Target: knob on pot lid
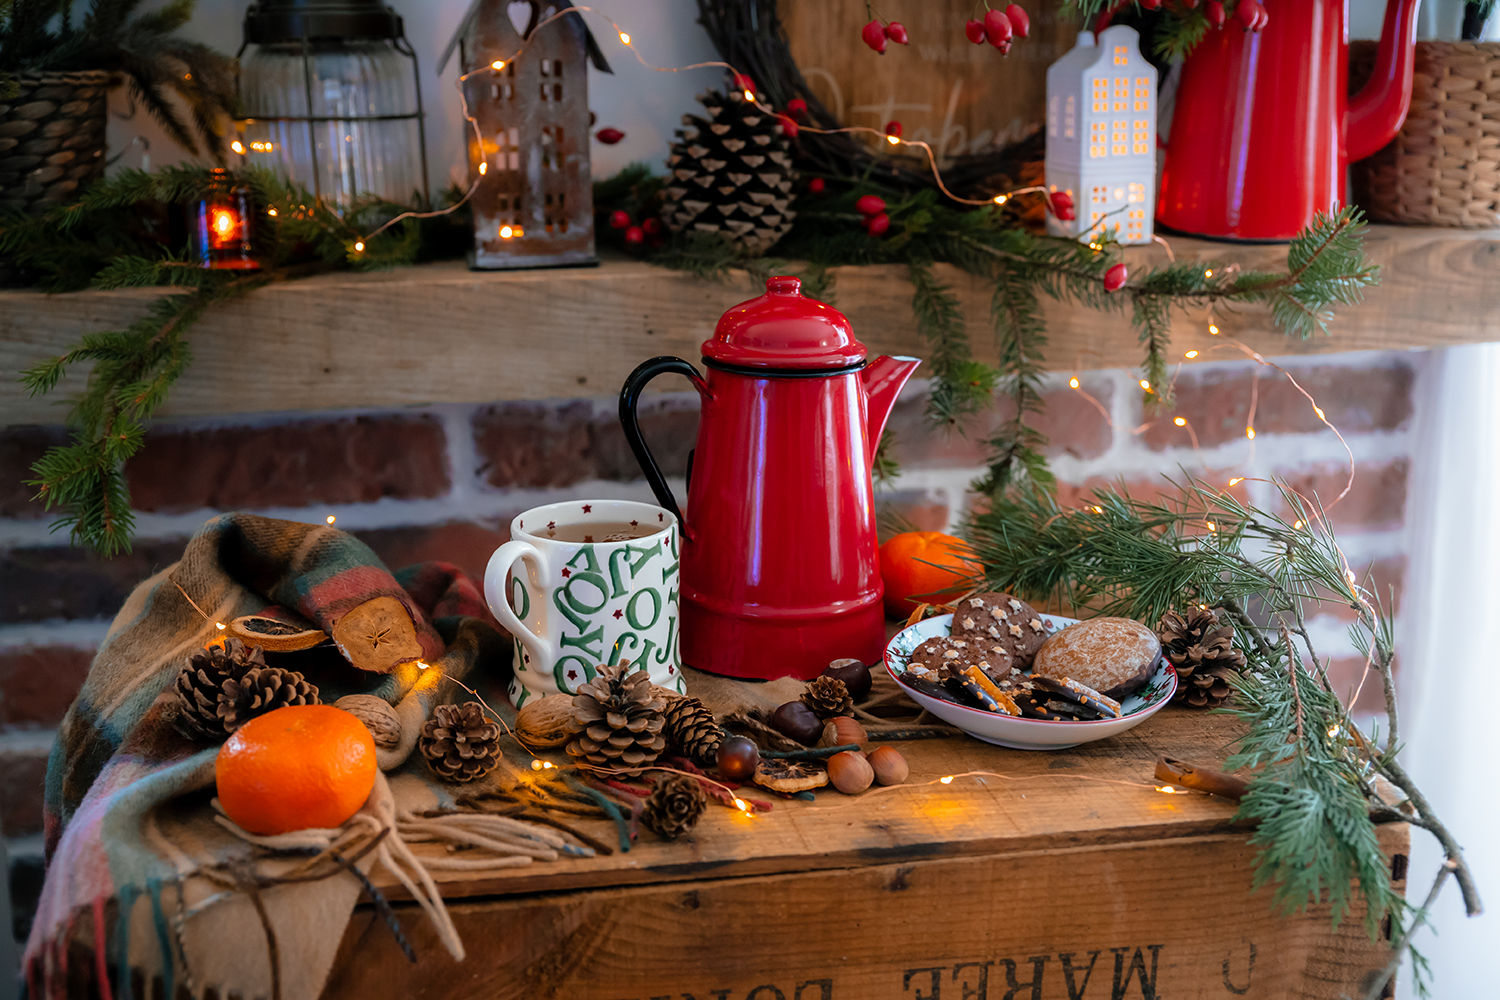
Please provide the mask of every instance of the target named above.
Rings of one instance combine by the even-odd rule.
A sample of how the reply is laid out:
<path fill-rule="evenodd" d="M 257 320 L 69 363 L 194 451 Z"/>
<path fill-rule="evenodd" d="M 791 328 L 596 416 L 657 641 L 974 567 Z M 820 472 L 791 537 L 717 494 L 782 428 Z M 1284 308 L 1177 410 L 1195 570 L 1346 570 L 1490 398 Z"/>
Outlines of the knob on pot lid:
<path fill-rule="evenodd" d="M 800 279 L 791 275 L 768 278 L 766 294 L 731 307 L 719 320 L 713 337 L 702 344 L 704 361 L 742 367 L 797 370 L 846 368 L 860 365 L 867 356 L 866 347 L 855 338 L 847 318 L 833 307 L 800 295 Z"/>

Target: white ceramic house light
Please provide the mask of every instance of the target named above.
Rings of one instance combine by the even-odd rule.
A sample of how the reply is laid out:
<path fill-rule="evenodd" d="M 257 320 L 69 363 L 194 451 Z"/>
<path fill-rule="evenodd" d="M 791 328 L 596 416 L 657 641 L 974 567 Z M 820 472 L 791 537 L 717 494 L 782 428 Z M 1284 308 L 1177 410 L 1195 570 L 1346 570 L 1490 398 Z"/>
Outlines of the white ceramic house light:
<path fill-rule="evenodd" d="M 1055 235 L 1089 239 L 1109 234 L 1122 243 L 1151 242 L 1156 166 L 1156 126 L 1157 70 L 1140 54 L 1138 33 L 1130 26 L 1110 26 L 1095 39 L 1091 31 L 1080 32 L 1076 46 L 1049 68 L 1047 76 L 1047 136 L 1045 160 L 1046 185 L 1050 191 L 1067 193 L 1075 207 L 1075 219 L 1062 222 L 1049 214 L 1049 231 Z"/>

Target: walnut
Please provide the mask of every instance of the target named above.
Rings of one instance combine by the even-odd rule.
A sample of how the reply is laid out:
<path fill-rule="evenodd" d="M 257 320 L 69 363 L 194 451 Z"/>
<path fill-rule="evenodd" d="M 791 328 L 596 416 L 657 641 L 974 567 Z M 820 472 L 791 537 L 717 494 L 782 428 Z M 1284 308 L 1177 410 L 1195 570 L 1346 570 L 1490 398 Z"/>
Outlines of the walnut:
<path fill-rule="evenodd" d="M 354 694 L 338 699 L 334 706 L 355 715 L 371 732 L 375 745 L 381 749 L 391 749 L 399 745 L 401 730 L 400 721 L 393 707 L 384 699 L 377 696 L 365 694 Z"/>

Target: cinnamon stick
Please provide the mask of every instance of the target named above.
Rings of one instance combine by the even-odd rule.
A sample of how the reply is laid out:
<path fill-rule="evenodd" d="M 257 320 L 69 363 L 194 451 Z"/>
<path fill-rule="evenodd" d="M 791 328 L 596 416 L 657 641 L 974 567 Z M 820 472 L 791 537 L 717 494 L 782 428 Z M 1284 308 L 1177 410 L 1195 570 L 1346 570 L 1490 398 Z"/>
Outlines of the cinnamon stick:
<path fill-rule="evenodd" d="M 1238 801 L 1243 797 L 1248 788 L 1248 782 L 1244 779 L 1225 772 L 1203 767 L 1169 757 L 1162 757 L 1157 760 L 1154 774 L 1157 779 L 1175 786 L 1201 791 Z"/>

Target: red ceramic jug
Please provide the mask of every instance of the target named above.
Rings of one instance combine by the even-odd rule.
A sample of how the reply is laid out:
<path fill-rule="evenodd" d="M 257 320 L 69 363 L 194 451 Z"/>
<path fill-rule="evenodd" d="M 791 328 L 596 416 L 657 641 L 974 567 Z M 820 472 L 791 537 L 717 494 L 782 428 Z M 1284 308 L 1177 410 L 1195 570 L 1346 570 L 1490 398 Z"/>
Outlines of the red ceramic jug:
<path fill-rule="evenodd" d="M 772 277 L 764 295 L 730 308 L 701 348 L 707 379 L 682 358 L 658 357 L 641 364 L 626 380 L 619 402 L 623 430 L 660 505 L 678 513 L 677 503 L 641 436 L 636 417 L 638 395 L 654 376 L 670 372 L 686 376 L 701 396 L 701 424 L 687 471 L 687 510 L 682 514 L 680 638 L 684 664 L 737 678 L 816 677 L 832 659 L 855 657 L 868 664 L 881 659 L 885 640 L 871 469 L 882 430 L 899 392 L 920 361 L 882 356 L 867 364 L 865 346 L 855 339 L 848 320 L 833 307 L 801 296 L 799 278 Z"/>
<path fill-rule="evenodd" d="M 1392 140 L 1405 118 L 1411 97 L 1417 0 L 1388 0 L 1374 76 L 1358 94 L 1349 99 L 1346 0 L 1263 0 L 1270 19 L 1261 33 L 1240 30 L 1236 23 L 1208 34 L 1185 60 L 1167 148 L 1156 217 L 1165 226 L 1186 233 L 1240 241 L 1282 241 L 1294 238 L 1318 213 L 1346 203 L 1347 163 L 1369 156 Z"/>

